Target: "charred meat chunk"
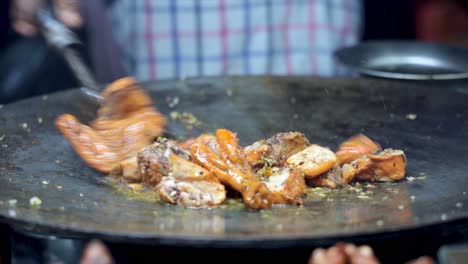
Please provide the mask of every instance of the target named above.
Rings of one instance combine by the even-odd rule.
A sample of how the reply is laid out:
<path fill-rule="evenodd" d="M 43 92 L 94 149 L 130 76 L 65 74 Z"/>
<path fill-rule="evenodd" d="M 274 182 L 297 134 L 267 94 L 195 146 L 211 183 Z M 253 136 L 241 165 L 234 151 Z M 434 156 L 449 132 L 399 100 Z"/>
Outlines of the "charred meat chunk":
<path fill-rule="evenodd" d="M 170 171 L 169 156 L 170 154 L 174 154 L 184 159 L 189 160 L 191 155 L 185 150 L 177 146 L 177 145 L 174 141 L 166 140 L 162 140 L 161 142 L 157 142 L 150 146 L 145 148 L 137 154 L 138 168 L 143 182 L 150 186 L 156 186 L 160 181 L 163 177 L 168 175 Z"/>
<path fill-rule="evenodd" d="M 378 154 L 372 155 L 367 155 L 368 159 L 372 162 L 372 166 L 368 169 L 357 175 L 357 178 L 362 180 L 379 181 L 397 181 L 403 179 L 405 175 L 406 167 L 406 156 L 402 150 L 386 149 Z"/>

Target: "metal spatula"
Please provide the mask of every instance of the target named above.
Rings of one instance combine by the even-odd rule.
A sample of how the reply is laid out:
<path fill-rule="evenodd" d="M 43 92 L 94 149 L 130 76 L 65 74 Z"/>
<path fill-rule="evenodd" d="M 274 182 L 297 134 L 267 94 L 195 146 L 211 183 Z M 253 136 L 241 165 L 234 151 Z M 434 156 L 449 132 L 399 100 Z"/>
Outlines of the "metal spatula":
<path fill-rule="evenodd" d="M 82 86 L 80 89 L 89 98 L 101 104 L 104 98 L 100 95 L 101 89 L 82 57 L 74 47 L 82 44 L 76 34 L 70 30 L 62 23 L 55 19 L 52 12 L 49 8 L 43 7 L 38 14 L 38 20 L 42 35 L 43 35 L 49 45 L 56 49 L 63 57 Z"/>

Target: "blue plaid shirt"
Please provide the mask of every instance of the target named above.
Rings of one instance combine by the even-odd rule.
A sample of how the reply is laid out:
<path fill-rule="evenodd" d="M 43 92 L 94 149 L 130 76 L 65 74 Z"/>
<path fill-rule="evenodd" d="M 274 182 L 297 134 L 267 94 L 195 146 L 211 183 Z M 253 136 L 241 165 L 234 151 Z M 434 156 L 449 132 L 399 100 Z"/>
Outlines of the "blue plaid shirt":
<path fill-rule="evenodd" d="M 335 63 L 332 54 L 337 48 L 354 44 L 359 40 L 361 24 L 361 4 L 359 0 L 117 0 L 111 7 L 111 19 L 117 41 L 122 48 L 125 64 L 131 74 L 142 80 L 176 78 L 217 75 L 250 75 L 261 74 L 284 75 L 308 75 L 335 76 L 343 73 Z"/>

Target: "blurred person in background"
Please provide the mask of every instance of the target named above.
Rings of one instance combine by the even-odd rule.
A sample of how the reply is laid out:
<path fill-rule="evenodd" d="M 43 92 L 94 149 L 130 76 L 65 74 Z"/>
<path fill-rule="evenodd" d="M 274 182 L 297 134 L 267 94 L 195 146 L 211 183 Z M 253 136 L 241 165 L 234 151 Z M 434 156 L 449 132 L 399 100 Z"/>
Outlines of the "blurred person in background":
<path fill-rule="evenodd" d="M 415 10 L 416 32 L 418 38 L 425 41 L 449 43 L 468 47 L 468 0 L 416 0 Z"/>
<path fill-rule="evenodd" d="M 125 75 L 131 75 L 140 80 L 171 79 L 198 76 L 266 74 L 283 75 L 305 75 L 334 76 L 342 74 L 333 60 L 333 53 L 337 48 L 357 43 L 361 36 L 362 7 L 360 0 L 200 0 L 183 1 L 160 0 L 156 1 L 112 0 L 103 1 L 89 0 L 53 0 L 53 8 L 57 18 L 71 28 L 75 29 L 83 27 L 92 66 L 99 81 L 109 82 Z M 30 37 L 38 34 L 38 29 L 34 19 L 41 0 L 13 0 L 11 8 L 12 25 L 14 30 L 24 36 Z"/>

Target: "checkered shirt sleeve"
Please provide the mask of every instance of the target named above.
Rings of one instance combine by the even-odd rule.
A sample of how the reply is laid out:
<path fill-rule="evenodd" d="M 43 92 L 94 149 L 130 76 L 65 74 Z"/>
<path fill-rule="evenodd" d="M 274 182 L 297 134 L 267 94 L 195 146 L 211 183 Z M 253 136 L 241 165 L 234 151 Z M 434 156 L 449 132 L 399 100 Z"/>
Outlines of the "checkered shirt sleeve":
<path fill-rule="evenodd" d="M 359 0 L 116 0 L 110 11 L 115 35 L 124 55 L 125 64 L 129 71 L 140 80 L 157 79 L 170 79 L 197 76 L 230 75 L 306 75 L 333 76 L 346 74 L 334 61 L 333 53 L 337 48 L 354 44 L 359 40 L 360 35 L 362 6 Z"/>

